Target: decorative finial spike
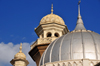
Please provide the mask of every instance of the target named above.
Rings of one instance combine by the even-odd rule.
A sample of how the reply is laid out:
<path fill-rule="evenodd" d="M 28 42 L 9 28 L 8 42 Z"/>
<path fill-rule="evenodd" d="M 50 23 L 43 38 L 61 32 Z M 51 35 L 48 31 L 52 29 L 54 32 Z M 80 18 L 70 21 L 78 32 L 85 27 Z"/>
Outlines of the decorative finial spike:
<path fill-rule="evenodd" d="M 22 43 L 20 43 L 20 51 L 18 52 L 22 52 Z"/>
<path fill-rule="evenodd" d="M 83 21 L 80 14 L 80 4 L 81 0 L 79 0 L 78 5 L 78 18 L 77 23 L 75 29 L 76 30 L 86 30 L 84 26 Z"/>
<path fill-rule="evenodd" d="M 78 3 L 79 6 L 81 2 L 81 0 L 79 0 Z"/>
<path fill-rule="evenodd" d="M 51 14 L 53 14 L 53 3 L 51 6 Z"/>
<path fill-rule="evenodd" d="M 80 11 L 80 6 L 81 0 L 79 0 L 78 5 L 78 19 L 81 18 Z"/>

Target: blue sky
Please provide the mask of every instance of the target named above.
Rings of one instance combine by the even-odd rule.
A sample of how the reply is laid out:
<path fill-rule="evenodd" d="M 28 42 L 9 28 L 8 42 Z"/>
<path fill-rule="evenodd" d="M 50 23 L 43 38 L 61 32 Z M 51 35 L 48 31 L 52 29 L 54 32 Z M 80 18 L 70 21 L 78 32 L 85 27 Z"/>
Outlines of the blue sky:
<path fill-rule="evenodd" d="M 40 20 L 46 15 L 51 13 L 51 5 L 53 2 L 54 8 L 54 14 L 56 14 L 60 16 L 65 22 L 65 23 L 70 31 L 74 30 L 77 20 L 77 16 L 78 12 L 77 14 L 78 9 L 77 9 L 78 7 L 77 2 L 78 4 L 78 0 L 0 0 L 0 44 L 2 44 L 6 46 L 7 44 L 8 46 L 10 42 L 14 47 L 18 48 L 16 46 L 20 44 L 18 43 L 28 43 L 28 45 L 32 45 L 30 44 L 35 41 L 38 37 L 34 31 L 34 27 L 35 29 L 39 24 Z M 99 31 L 100 27 L 100 0 L 82 0 L 81 3 L 81 15 L 85 26 L 87 30 L 91 30 L 95 32 L 100 34 L 100 29 Z M 18 51 L 17 49 L 16 53 Z M 27 49 L 26 47 L 25 49 Z"/>

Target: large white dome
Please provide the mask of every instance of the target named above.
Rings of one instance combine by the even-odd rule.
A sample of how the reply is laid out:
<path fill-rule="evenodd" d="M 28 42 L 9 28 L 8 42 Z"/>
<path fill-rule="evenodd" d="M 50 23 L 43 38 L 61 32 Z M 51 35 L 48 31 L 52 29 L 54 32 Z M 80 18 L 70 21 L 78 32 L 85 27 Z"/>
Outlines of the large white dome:
<path fill-rule="evenodd" d="M 44 53 L 41 59 L 41 61 L 40 65 L 44 65 L 45 63 L 58 61 L 67 60 L 82 59 L 93 59 L 97 60 L 100 59 L 100 35 L 94 32 L 86 30 L 76 30 L 78 31 L 74 31 L 70 32 L 67 34 L 57 39 L 51 43 Z"/>

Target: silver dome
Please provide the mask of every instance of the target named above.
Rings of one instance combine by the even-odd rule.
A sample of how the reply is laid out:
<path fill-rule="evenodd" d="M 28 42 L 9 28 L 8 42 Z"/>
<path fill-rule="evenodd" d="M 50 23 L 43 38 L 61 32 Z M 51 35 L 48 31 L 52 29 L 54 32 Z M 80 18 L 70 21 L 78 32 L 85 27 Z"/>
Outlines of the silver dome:
<path fill-rule="evenodd" d="M 83 31 L 74 31 L 63 36 L 57 39 L 51 43 L 44 53 L 41 59 L 40 65 L 44 65 L 45 63 L 58 61 L 65 60 L 81 59 L 86 59 L 84 58 L 88 59 L 86 58 L 91 59 L 96 59 L 96 60 L 100 59 L 100 47 L 99 49 L 100 45 L 100 35 L 94 32 L 82 30 Z"/>

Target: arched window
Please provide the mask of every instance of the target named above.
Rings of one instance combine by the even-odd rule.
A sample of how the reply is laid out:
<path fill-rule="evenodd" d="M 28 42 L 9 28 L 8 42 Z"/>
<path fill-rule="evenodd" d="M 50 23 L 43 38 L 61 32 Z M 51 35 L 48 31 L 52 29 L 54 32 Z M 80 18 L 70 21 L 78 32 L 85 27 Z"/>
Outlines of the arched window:
<path fill-rule="evenodd" d="M 59 37 L 59 34 L 57 33 L 53 34 L 56 36 L 54 37 Z"/>
<path fill-rule="evenodd" d="M 52 35 L 49 31 L 47 34 L 47 37 L 51 37 Z"/>

